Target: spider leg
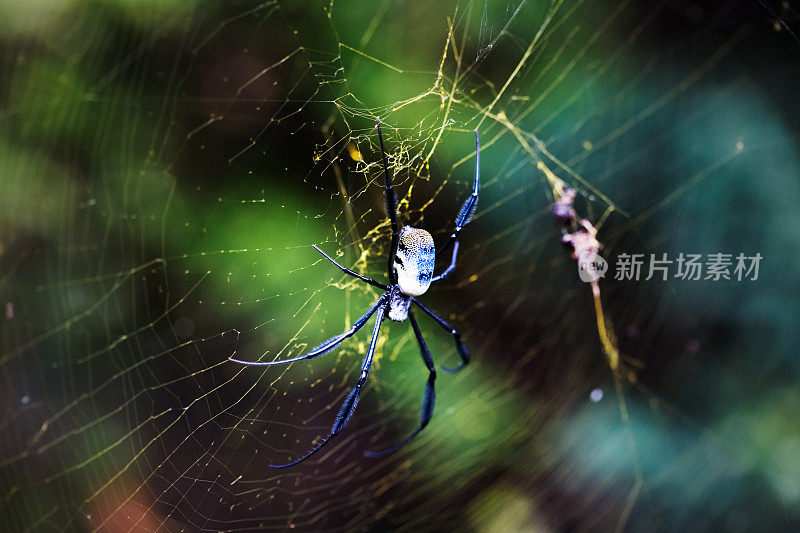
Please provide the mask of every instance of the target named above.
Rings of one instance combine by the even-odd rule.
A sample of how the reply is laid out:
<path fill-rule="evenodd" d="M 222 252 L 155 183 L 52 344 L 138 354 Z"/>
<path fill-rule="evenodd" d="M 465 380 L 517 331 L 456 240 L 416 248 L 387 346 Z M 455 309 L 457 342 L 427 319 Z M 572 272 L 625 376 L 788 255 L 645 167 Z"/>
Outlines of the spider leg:
<path fill-rule="evenodd" d="M 453 247 L 453 251 L 450 264 L 445 271 L 438 275 L 432 278 L 431 283 L 439 281 L 445 278 L 455 269 L 457 256 L 459 248 L 459 243 L 457 239 Z"/>
<path fill-rule="evenodd" d="M 472 193 L 462 206 L 457 215 L 455 221 L 455 229 L 441 249 L 437 250 L 436 255 L 438 256 L 448 250 L 450 246 L 457 242 L 458 237 L 464 226 L 469 223 L 477 208 L 480 185 L 480 165 L 479 161 L 480 155 L 480 148 L 479 135 L 477 130 L 475 130 L 476 142 L 476 173 Z M 455 258 L 457 250 L 454 250 L 452 262 L 453 269 L 455 262 Z"/>
<path fill-rule="evenodd" d="M 382 135 L 380 119 L 376 119 L 379 141 L 382 155 L 383 167 L 385 179 L 385 197 L 387 213 L 390 221 L 392 232 L 391 245 L 388 260 L 388 277 L 391 283 L 396 282 L 393 266 L 395 250 L 397 245 L 398 237 L 399 233 L 397 217 L 398 200 L 392 185 L 392 179 L 384 146 Z"/>
<path fill-rule="evenodd" d="M 388 291 L 389 287 L 372 279 L 359 274 L 352 270 L 345 267 L 341 265 L 332 258 L 327 254 L 315 245 L 311 246 L 317 251 L 324 257 L 345 273 L 349 275 L 357 278 L 373 286 L 380 288 Z"/>
<path fill-rule="evenodd" d="M 410 321 L 419 345 L 422 358 L 429 372 L 429 376 L 427 382 L 422 404 L 421 419 L 420 424 L 417 429 L 410 434 L 399 443 L 387 449 L 376 452 L 367 451 L 364 455 L 368 457 L 382 457 L 394 453 L 410 441 L 422 431 L 428 424 L 433 414 L 435 401 L 435 390 L 434 386 L 436 377 L 436 373 L 432 357 L 413 314 L 409 309 L 408 317 Z"/>
<path fill-rule="evenodd" d="M 447 322 L 442 319 L 416 299 L 412 298 L 412 302 L 415 304 L 438 323 L 446 331 L 453 335 L 456 348 L 461 360 L 457 366 L 452 368 L 441 367 L 441 370 L 448 373 L 455 373 L 470 362 L 470 358 L 468 350 L 461 340 L 460 333 Z"/>
<path fill-rule="evenodd" d="M 245 361 L 229 357 L 229 361 L 251 366 L 266 366 L 284 364 L 306 359 L 311 359 L 329 352 L 347 338 L 353 335 L 362 328 L 367 321 L 386 301 L 388 297 L 385 292 L 377 301 L 363 316 L 356 321 L 350 329 L 345 332 L 331 338 L 316 347 L 309 352 L 303 355 L 289 359 L 277 361 Z"/>
<path fill-rule="evenodd" d="M 329 435 L 310 451 L 300 458 L 292 462 L 281 465 L 268 465 L 274 468 L 283 468 L 295 465 L 303 461 L 318 451 L 339 433 L 344 427 L 350 419 L 357 405 L 360 391 L 366 382 L 373 361 L 379 333 L 386 309 L 384 304 L 377 311 L 375 325 L 367 354 L 362 365 L 362 370 L 361 375 L 356 385 L 348 395 L 344 401 L 337 415 Z"/>

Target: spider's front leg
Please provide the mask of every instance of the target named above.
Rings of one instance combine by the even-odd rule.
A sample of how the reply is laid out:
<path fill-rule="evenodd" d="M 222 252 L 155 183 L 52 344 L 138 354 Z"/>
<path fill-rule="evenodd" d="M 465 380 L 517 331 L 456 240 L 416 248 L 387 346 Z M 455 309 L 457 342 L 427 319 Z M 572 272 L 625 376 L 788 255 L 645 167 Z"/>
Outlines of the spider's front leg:
<path fill-rule="evenodd" d="M 452 335 L 454 339 L 455 345 L 461 361 L 456 367 L 450 368 L 442 367 L 441 369 L 448 373 L 455 373 L 470 362 L 470 358 L 468 350 L 461 340 L 460 333 L 447 322 L 439 317 L 433 312 L 416 299 L 412 299 L 412 302 L 416 305 L 437 322 L 437 324 Z"/>
<path fill-rule="evenodd" d="M 436 373 L 432 357 L 413 314 L 409 309 L 408 318 L 410 321 L 419 345 L 421 356 L 429 372 L 429 376 L 427 382 L 422 404 L 421 417 L 420 424 L 417 429 L 396 445 L 387 449 L 377 452 L 366 452 L 364 456 L 371 457 L 382 457 L 391 454 L 395 452 L 409 442 L 425 428 L 431 419 L 434 410 L 435 398 L 435 390 L 434 386 L 436 378 Z"/>
<path fill-rule="evenodd" d="M 356 385 L 348 395 L 342 405 L 332 427 L 329 435 L 310 451 L 305 455 L 295 461 L 281 465 L 268 465 L 274 468 L 283 468 L 295 465 L 303 461 L 318 451 L 339 433 L 344 427 L 350 419 L 354 412 L 358 402 L 360 392 L 366 382 L 370 370 L 373 363 L 375 351 L 380 329 L 386 310 L 385 303 L 378 308 L 376 315 L 376 321 L 373 332 L 368 351 L 362 365 L 362 370 L 361 375 Z M 382 299 L 379 303 L 383 303 Z"/>
<path fill-rule="evenodd" d="M 384 293 L 370 309 L 361 317 L 356 321 L 350 329 L 327 340 L 314 348 L 309 352 L 303 355 L 288 359 L 275 361 L 243 361 L 229 356 L 228 361 L 250 366 L 266 366 L 286 364 L 302 360 L 311 359 L 329 352 L 347 338 L 352 336 L 361 329 L 368 320 L 379 308 L 383 308 L 388 300 L 388 293 Z"/>
<path fill-rule="evenodd" d="M 449 249 L 452 244 L 453 250 L 450 264 L 445 271 L 441 274 L 432 278 L 432 282 L 438 281 L 445 278 L 455 269 L 459 245 L 458 238 L 462 230 L 471 220 L 477 208 L 479 195 L 480 183 L 480 165 L 479 161 L 480 153 L 479 133 L 475 129 L 476 143 L 476 173 L 472 193 L 462 206 L 457 215 L 455 221 L 455 228 L 453 232 L 441 249 L 436 252 L 437 256 Z"/>

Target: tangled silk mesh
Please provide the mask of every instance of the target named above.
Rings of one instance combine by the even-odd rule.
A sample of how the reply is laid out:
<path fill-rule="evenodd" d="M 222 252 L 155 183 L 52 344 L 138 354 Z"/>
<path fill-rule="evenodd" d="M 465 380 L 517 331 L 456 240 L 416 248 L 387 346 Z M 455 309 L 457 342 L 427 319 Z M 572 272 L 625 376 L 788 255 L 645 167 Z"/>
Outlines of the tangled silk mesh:
<path fill-rule="evenodd" d="M 600 281 L 601 299 L 577 279 L 575 263 L 563 249 L 549 208 L 567 186 L 578 190 L 576 208 L 597 226 L 605 257 L 620 250 L 660 251 L 672 235 L 695 228 L 692 207 L 706 182 L 784 145 L 773 132 L 747 129 L 748 114 L 730 114 L 737 102 L 758 100 L 754 86 L 732 74 L 761 35 L 778 33 L 764 10 L 750 23 L 731 22 L 731 10 L 673 1 L 509 2 L 162 3 L 144 8 L 127 2 L 65 3 L 43 18 L 37 40 L 19 36 L 3 49 L 5 114 L 0 159 L 9 174 L 26 178 L 1 181 L 4 197 L 0 283 L 3 297 L 0 490 L 3 530 L 199 531 L 271 529 L 519 529 L 524 524 L 545 528 L 686 527 L 699 512 L 712 524 L 760 485 L 737 487 L 720 500 L 712 495 L 718 484 L 755 474 L 743 463 L 731 470 L 725 428 L 691 411 L 674 392 L 697 352 L 692 317 L 662 299 L 663 286 Z M 348 267 L 383 282 L 391 230 L 385 215 L 375 118 L 381 119 L 403 222 L 428 230 L 440 246 L 471 189 L 475 162 L 474 128 L 481 134 L 481 203 L 462 235 L 458 267 L 421 299 L 461 331 L 474 363 L 454 376 L 439 374 L 434 420 L 409 446 L 385 459 L 365 459 L 362 452 L 395 444 L 416 425 L 427 373 L 408 323 L 384 325 L 368 386 L 350 423 L 336 440 L 301 466 L 277 472 L 266 465 L 296 459 L 327 434 L 336 412 L 355 381 L 369 341 L 369 326 L 327 356 L 286 366 L 246 367 L 226 361 L 292 358 L 349 327 L 378 297 L 377 290 L 340 273 L 310 247 L 315 244 Z M 457 362 L 451 338 L 422 315 L 418 319 L 438 366 Z M 797 521 L 789 471 L 777 468 L 775 507 Z M 682 31 L 662 40 L 659 31 L 673 23 Z"/>

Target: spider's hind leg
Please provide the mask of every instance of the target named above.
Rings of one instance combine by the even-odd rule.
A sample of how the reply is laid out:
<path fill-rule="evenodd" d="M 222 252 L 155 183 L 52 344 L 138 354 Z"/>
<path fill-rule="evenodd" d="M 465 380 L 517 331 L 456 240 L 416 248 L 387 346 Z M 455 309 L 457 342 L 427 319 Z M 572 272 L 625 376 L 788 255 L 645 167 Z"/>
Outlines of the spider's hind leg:
<path fill-rule="evenodd" d="M 315 245 L 312 245 L 313 248 L 334 265 L 347 274 L 363 281 L 373 286 L 375 286 L 384 290 L 388 290 L 389 287 L 372 279 L 362 275 L 350 269 L 343 266 L 337 262 L 331 257 Z"/>
<path fill-rule="evenodd" d="M 383 168 L 385 180 L 385 189 L 384 189 L 387 213 L 390 222 L 392 233 L 390 249 L 388 256 L 387 275 L 391 285 L 396 282 L 396 278 L 393 267 L 395 251 L 398 243 L 399 229 L 397 213 L 398 207 L 398 199 L 392 184 L 392 175 L 389 168 L 388 159 L 385 152 L 381 128 L 380 120 L 376 119 L 379 141 L 382 157 Z"/>
<path fill-rule="evenodd" d="M 477 208 L 479 195 L 480 183 L 480 166 L 479 162 L 480 150 L 479 134 L 475 129 L 476 143 L 476 173 L 472 192 L 460 209 L 455 219 L 455 229 L 443 246 L 436 253 L 437 257 L 446 251 L 451 245 L 453 248 L 450 265 L 440 274 L 434 277 L 431 281 L 436 282 L 445 278 L 455 269 L 459 247 L 459 243 L 458 238 L 462 230 L 471 220 Z"/>
<path fill-rule="evenodd" d="M 472 192 L 460 209 L 455 219 L 454 223 L 455 227 L 453 232 L 445 243 L 436 253 L 437 257 L 447 251 L 451 246 L 455 244 L 462 230 L 471 220 L 477 208 L 478 204 L 480 185 L 480 165 L 479 161 L 480 155 L 480 148 L 479 133 L 475 129 L 476 145 L 476 172 Z M 454 267 L 457 253 L 457 248 L 452 255 L 452 267 Z M 443 278 L 446 274 L 444 274 L 438 278 Z"/>

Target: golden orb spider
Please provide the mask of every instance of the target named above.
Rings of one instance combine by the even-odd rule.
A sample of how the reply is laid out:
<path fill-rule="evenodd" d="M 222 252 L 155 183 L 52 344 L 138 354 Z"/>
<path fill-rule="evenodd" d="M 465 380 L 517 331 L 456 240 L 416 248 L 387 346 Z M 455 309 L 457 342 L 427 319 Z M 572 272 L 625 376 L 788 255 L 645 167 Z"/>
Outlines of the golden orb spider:
<path fill-rule="evenodd" d="M 422 229 L 404 226 L 398 232 L 397 209 L 397 198 L 392 185 L 392 178 L 384 148 L 380 120 L 376 120 L 385 180 L 385 200 L 392 231 L 392 238 L 387 271 L 390 284 L 386 285 L 361 275 L 341 265 L 314 244 L 313 248 L 344 272 L 384 291 L 373 306 L 346 331 L 324 342 L 304 355 L 282 361 L 252 362 L 229 358 L 232 362 L 254 366 L 278 365 L 317 357 L 328 352 L 360 330 L 372 315 L 376 314 L 376 321 L 359 380 L 344 401 L 335 419 L 329 435 L 302 457 L 287 464 L 269 466 L 276 468 L 283 468 L 300 463 L 318 451 L 341 431 L 354 413 L 359 397 L 372 365 L 381 325 L 386 316 L 393 321 L 409 320 L 419 345 L 421 355 L 429 373 L 422 405 L 421 421 L 417 429 L 396 445 L 382 451 L 364 453 L 369 457 L 380 457 L 393 453 L 406 444 L 424 429 L 431 419 L 434 410 L 436 373 L 433 360 L 411 308 L 414 304 L 452 335 L 461 360 L 455 368 L 442 368 L 445 372 L 452 373 L 459 370 L 469 362 L 469 353 L 461 340 L 459 332 L 416 299 L 427 291 L 431 284 L 447 277 L 455 268 L 459 245 L 458 237 L 463 228 L 471 219 L 477 208 L 480 179 L 480 145 L 478 131 L 475 129 L 476 145 L 476 172 L 472 193 L 462 206 L 455 219 L 455 229 L 440 250 L 436 251 L 431 234 Z M 439 275 L 433 276 L 435 258 L 453 246 L 450 265 Z"/>

